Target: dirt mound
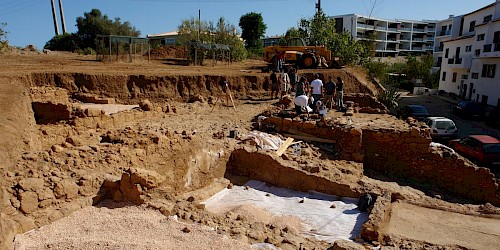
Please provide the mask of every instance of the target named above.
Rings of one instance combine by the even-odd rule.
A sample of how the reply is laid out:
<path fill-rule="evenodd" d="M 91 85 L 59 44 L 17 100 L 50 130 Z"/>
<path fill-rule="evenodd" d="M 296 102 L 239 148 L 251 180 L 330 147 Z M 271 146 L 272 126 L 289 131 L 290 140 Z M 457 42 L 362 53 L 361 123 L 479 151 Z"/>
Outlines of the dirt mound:
<path fill-rule="evenodd" d="M 150 55 L 151 57 L 156 59 L 169 58 L 187 58 L 188 53 L 187 48 L 186 46 L 172 45 L 166 45 L 168 46 L 163 46 L 156 48 L 155 48 L 150 51 Z"/>

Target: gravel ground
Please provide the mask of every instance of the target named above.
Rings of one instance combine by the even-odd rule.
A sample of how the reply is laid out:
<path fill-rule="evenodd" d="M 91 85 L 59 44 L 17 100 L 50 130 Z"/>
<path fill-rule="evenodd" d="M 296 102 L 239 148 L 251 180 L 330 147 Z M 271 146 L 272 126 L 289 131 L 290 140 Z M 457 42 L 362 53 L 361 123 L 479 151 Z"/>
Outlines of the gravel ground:
<path fill-rule="evenodd" d="M 15 250 L 30 249 L 194 249 L 251 249 L 250 245 L 246 245 L 238 241 L 225 237 L 206 227 L 198 225 L 182 223 L 164 216 L 158 211 L 136 206 L 105 204 L 107 206 L 97 207 L 88 207 L 76 212 L 69 216 L 44 227 L 16 236 L 15 243 Z"/>

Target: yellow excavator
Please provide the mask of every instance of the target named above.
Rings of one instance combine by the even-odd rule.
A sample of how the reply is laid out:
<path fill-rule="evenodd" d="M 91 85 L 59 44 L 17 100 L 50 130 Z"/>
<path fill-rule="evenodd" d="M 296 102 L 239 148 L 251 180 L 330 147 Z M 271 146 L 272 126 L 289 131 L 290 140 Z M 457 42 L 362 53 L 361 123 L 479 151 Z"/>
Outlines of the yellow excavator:
<path fill-rule="evenodd" d="M 276 56 L 284 51 L 285 55 L 285 64 L 290 65 L 294 65 L 298 68 L 305 69 L 323 67 L 338 68 L 342 67 L 338 58 L 333 58 L 330 50 L 327 50 L 325 46 L 307 46 L 302 38 L 291 38 L 285 46 L 280 45 L 274 46 L 269 46 L 264 48 L 264 60 L 270 64 L 276 66 Z"/>

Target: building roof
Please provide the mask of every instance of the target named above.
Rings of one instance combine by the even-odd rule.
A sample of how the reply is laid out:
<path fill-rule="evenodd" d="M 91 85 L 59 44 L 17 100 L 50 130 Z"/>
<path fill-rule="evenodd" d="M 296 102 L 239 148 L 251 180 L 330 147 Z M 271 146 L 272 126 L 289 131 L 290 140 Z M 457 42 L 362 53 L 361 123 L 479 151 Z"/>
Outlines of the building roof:
<path fill-rule="evenodd" d="M 491 136 L 487 135 L 470 135 L 470 137 L 471 137 L 478 140 L 483 143 L 487 144 L 494 143 L 500 143 L 500 140 Z"/>
<path fill-rule="evenodd" d="M 498 2 L 494 2 L 494 3 L 488 5 L 484 7 L 471 12 L 463 15 L 463 16 L 467 16 L 478 12 L 493 6 Z"/>
<path fill-rule="evenodd" d="M 157 34 L 155 34 L 147 35 L 148 38 L 162 37 L 169 36 L 174 36 L 179 34 L 178 31 L 170 31 L 172 32 L 168 32 Z"/>

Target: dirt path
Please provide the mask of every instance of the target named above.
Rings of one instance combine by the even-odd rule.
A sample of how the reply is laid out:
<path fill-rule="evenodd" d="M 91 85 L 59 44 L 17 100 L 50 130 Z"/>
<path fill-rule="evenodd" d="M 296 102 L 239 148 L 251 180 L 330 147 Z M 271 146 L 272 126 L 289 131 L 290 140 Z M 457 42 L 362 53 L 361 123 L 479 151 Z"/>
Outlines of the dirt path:
<path fill-rule="evenodd" d="M 408 238 L 441 245 L 456 245 L 472 249 L 500 249 L 500 220 L 459 214 L 445 211 L 424 208 L 404 203 L 393 203 L 392 216 L 388 228 L 388 233 Z"/>

